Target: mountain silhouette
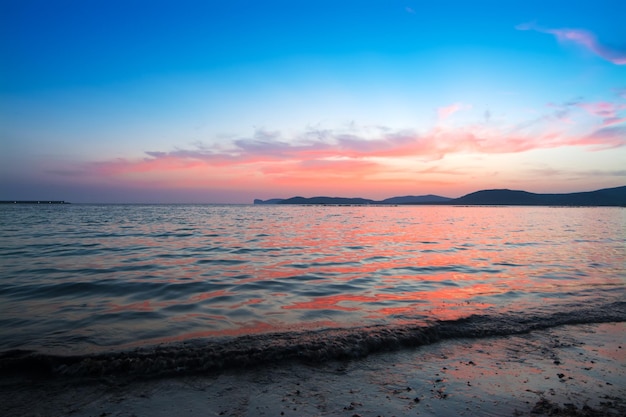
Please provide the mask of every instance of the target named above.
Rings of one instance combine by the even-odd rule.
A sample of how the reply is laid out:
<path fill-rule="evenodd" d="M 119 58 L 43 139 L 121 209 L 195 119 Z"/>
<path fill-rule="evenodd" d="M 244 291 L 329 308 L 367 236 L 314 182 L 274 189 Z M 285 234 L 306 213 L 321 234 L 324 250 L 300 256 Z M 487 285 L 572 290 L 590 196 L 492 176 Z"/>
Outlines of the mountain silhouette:
<path fill-rule="evenodd" d="M 626 186 L 611 188 L 587 192 L 583 192 L 560 194 L 540 194 L 524 191 L 504 189 L 484 190 L 478 191 L 450 201 L 451 204 L 464 205 L 546 205 L 569 206 L 626 206 Z"/>
<path fill-rule="evenodd" d="M 443 203 L 453 200 L 450 198 L 433 195 L 426 195 L 424 196 L 408 196 L 394 197 L 379 201 L 370 199 L 360 198 L 332 197 L 321 196 L 308 198 L 298 196 L 285 199 L 275 199 L 263 200 L 255 199 L 253 204 L 293 204 L 332 205 L 364 205 L 381 204 L 385 205 L 392 204 L 432 204 Z"/>
<path fill-rule="evenodd" d="M 360 205 L 374 204 L 378 203 L 374 200 L 359 198 L 330 197 L 318 197 L 306 198 L 298 196 L 299 197 L 294 197 L 280 201 L 278 204 L 323 204 L 346 205 Z"/>
<path fill-rule="evenodd" d="M 410 196 L 394 197 L 383 200 L 379 203 L 386 204 L 422 204 L 426 203 L 431 204 L 440 203 L 444 203 L 452 200 L 451 198 L 435 195 L 429 194 L 431 195 L 415 196 Z"/>
<path fill-rule="evenodd" d="M 398 205 L 424 204 L 437 205 L 517 205 L 540 206 L 622 206 L 626 207 L 626 185 L 621 187 L 609 188 L 586 192 L 555 194 L 541 194 L 518 190 L 502 189 L 480 190 L 455 199 L 434 195 L 391 197 L 380 201 L 362 198 L 330 197 L 321 196 L 308 198 L 298 196 L 285 199 L 254 200 L 254 204 L 291 204 L 300 205 L 304 204 L 321 205 L 371 205 L 380 204 L 385 205 L 389 204 Z"/>

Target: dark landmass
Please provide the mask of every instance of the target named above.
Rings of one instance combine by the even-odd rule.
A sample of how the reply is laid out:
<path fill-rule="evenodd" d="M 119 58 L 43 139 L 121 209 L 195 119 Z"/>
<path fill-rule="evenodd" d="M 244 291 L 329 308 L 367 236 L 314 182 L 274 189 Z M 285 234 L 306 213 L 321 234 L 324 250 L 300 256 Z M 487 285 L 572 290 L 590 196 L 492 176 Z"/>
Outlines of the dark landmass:
<path fill-rule="evenodd" d="M 378 203 L 374 200 L 360 198 L 328 197 L 317 197 L 307 198 L 301 196 L 284 199 L 276 204 L 321 204 L 344 205 L 360 205 L 375 204 Z"/>
<path fill-rule="evenodd" d="M 0 200 L 0 204 L 70 204 L 69 202 L 57 200 L 4 200 Z"/>
<path fill-rule="evenodd" d="M 380 204 L 384 205 L 393 204 L 434 204 L 445 203 L 453 199 L 434 195 L 425 195 L 423 196 L 410 196 L 394 197 L 379 201 L 375 200 L 360 198 L 330 197 L 326 197 L 322 196 L 318 197 L 307 198 L 299 196 L 285 199 L 275 199 L 263 200 L 255 199 L 253 204 L 287 204 L 336 205 L 373 205 Z"/>
<path fill-rule="evenodd" d="M 275 198 L 274 199 L 262 200 L 258 199 L 254 199 L 254 204 L 265 204 L 269 205 L 273 204 L 277 204 L 284 200 L 285 199 Z"/>
<path fill-rule="evenodd" d="M 471 193 L 456 199 L 432 195 L 394 197 L 379 201 L 361 198 L 329 197 L 322 196 L 309 198 L 299 196 L 285 199 L 254 200 L 254 204 L 274 204 L 347 205 L 414 205 L 418 204 L 431 205 L 513 205 L 536 206 L 626 206 L 626 185 L 621 187 L 609 188 L 586 192 L 582 192 L 558 194 L 540 194 L 517 190 L 503 189 L 483 190 Z"/>
<path fill-rule="evenodd" d="M 416 196 L 412 196 L 392 197 L 381 201 L 382 204 L 430 204 L 443 203 L 450 202 L 451 198 L 435 195 L 429 194 L 431 195 Z"/>
<path fill-rule="evenodd" d="M 503 189 L 478 191 L 453 200 L 450 203 L 457 205 L 519 205 L 574 206 L 626 206 L 626 186 L 611 188 L 587 192 L 582 192 L 562 194 L 539 194 L 522 191 Z"/>

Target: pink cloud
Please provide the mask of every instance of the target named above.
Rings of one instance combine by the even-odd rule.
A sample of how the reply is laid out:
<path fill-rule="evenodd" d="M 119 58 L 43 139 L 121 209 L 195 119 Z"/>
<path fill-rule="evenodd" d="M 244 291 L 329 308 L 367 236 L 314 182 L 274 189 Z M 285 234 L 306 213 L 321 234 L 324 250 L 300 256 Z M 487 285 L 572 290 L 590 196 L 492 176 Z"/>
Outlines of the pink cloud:
<path fill-rule="evenodd" d="M 626 109 L 626 104 L 617 104 L 609 102 L 596 102 L 594 103 L 578 103 L 577 105 L 587 111 L 591 114 L 601 117 L 616 117 L 616 114 L 620 111 Z"/>
<path fill-rule="evenodd" d="M 624 47 L 618 48 L 613 48 L 599 42 L 593 33 L 582 29 L 570 29 L 566 28 L 560 29 L 549 29 L 543 28 L 533 23 L 523 23 L 515 27 L 519 30 L 533 30 L 538 32 L 550 34 L 556 37 L 559 42 L 570 42 L 575 43 L 584 47 L 590 51 L 604 59 L 617 65 L 626 65 L 626 50 Z"/>
<path fill-rule="evenodd" d="M 575 144 L 585 146 L 591 146 L 594 151 L 623 147 L 626 146 L 626 126 L 608 126 L 597 130 L 588 135 L 577 140 Z"/>
<path fill-rule="evenodd" d="M 607 102 L 584 102 L 579 99 L 560 105 L 553 105 L 550 113 L 525 123 L 509 126 L 478 122 L 461 126 L 449 126 L 438 124 L 424 132 L 408 129 L 400 130 L 384 127 L 361 129 L 351 126 L 342 130 L 305 131 L 288 137 L 282 133 L 259 130 L 248 136 L 242 137 L 214 146 L 198 143 L 187 148 L 178 148 L 168 151 L 148 151 L 143 158 L 101 161 L 77 167 L 75 171 L 104 183 L 119 182 L 145 187 L 196 188 L 217 187 L 221 189 L 238 190 L 275 187 L 297 190 L 297 183 L 306 184 L 308 191 L 331 184 L 334 190 L 350 192 L 373 182 L 383 189 L 406 187 L 418 178 L 433 182 L 454 184 L 460 172 L 447 169 L 433 169 L 433 164 L 449 155 L 472 155 L 477 156 L 520 153 L 537 149 L 547 149 L 563 147 L 583 147 L 591 151 L 612 149 L 626 146 L 626 126 L 620 112 L 626 109 L 626 105 Z M 590 116 L 600 118 L 602 122 L 596 130 L 572 133 L 577 127 L 565 122 L 568 113 L 576 108 L 582 109 Z M 449 105 L 443 113 L 446 118 L 464 105 Z"/>
<path fill-rule="evenodd" d="M 619 104 L 608 102 L 601 102 L 589 103 L 581 102 L 575 105 L 587 111 L 590 115 L 602 118 L 602 125 L 607 126 L 624 123 L 626 118 L 619 115 L 621 111 L 626 109 L 626 104 Z"/>
<path fill-rule="evenodd" d="M 610 118 L 605 118 L 603 121 L 603 126 L 609 126 L 626 122 L 626 117 L 608 117 Z"/>
<path fill-rule="evenodd" d="M 367 175 L 378 172 L 384 169 L 384 166 L 377 162 L 354 159 L 331 160 L 323 159 L 322 160 L 314 159 L 313 160 L 291 161 L 281 164 L 272 165 L 274 164 L 263 165 L 260 169 L 263 174 L 268 175 L 283 176 L 291 178 L 300 175 L 304 175 L 317 178 L 321 176 L 328 178 L 328 176 L 346 178 L 362 178 Z"/>
<path fill-rule="evenodd" d="M 517 153 L 532 150 L 571 146 L 590 146 L 595 150 L 626 146 L 626 141 L 623 129 L 611 129 L 604 127 L 590 134 L 577 137 L 557 132 L 535 133 L 524 134 L 521 130 L 506 133 L 501 130 L 478 125 L 459 128 L 436 127 L 422 135 L 412 131 L 387 132 L 375 139 L 365 138 L 356 134 L 335 134 L 322 140 L 302 142 L 302 138 L 295 138 L 290 142 L 279 140 L 258 141 L 243 139 L 236 140 L 229 151 L 213 152 L 206 149 L 179 149 L 169 152 L 147 152 L 148 157 L 137 160 L 116 159 L 92 164 L 91 169 L 96 175 L 115 176 L 139 176 L 155 172 L 168 173 L 196 172 L 200 183 L 208 177 L 219 178 L 245 176 L 252 172 L 258 172 L 264 175 L 280 175 L 288 172 L 294 175 L 301 173 L 310 176 L 331 175 L 347 177 L 363 176 L 369 173 L 382 172 L 389 168 L 379 160 L 414 158 L 418 161 L 434 161 L 450 154 L 490 154 Z M 604 111 L 601 106 L 592 110 Z"/>
<path fill-rule="evenodd" d="M 467 108 L 467 106 L 465 106 L 461 103 L 454 103 L 448 106 L 438 108 L 437 112 L 439 120 L 444 120 L 448 118 L 454 114 L 455 113 L 465 108 Z"/>

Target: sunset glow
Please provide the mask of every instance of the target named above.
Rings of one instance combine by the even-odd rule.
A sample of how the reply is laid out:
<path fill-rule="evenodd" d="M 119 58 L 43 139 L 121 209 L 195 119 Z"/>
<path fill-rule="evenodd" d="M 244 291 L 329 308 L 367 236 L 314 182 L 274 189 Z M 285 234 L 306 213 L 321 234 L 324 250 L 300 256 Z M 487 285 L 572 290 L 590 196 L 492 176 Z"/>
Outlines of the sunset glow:
<path fill-rule="evenodd" d="M 88 2 L 9 1 L 3 2 L 0 83 L 0 199 L 62 199 L 74 202 L 161 202 L 250 203 L 256 198 L 327 195 L 370 198 L 430 194 L 455 197 L 484 188 L 513 188 L 536 192 L 573 192 L 620 186 L 626 184 L 626 35 L 621 16 L 626 15 L 626 3 L 619 1 L 493 1 L 426 3 L 418 1 L 212 2 Z"/>

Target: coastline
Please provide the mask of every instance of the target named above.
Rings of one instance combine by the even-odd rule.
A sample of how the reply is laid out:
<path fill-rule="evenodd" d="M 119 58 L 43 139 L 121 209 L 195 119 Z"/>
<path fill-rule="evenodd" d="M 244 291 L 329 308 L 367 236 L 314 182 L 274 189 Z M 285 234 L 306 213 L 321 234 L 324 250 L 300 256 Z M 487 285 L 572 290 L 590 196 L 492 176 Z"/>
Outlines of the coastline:
<path fill-rule="evenodd" d="M 626 322 L 561 326 L 513 336 L 450 339 L 427 346 L 371 355 L 363 359 L 344 361 L 331 361 L 316 365 L 288 362 L 279 365 L 230 370 L 212 374 L 141 380 L 121 377 L 40 379 L 26 376 L 0 376 L 0 411 L 3 416 L 195 416 L 199 415 L 246 416 L 364 416 L 445 415 L 511 415 L 617 416 L 626 413 Z"/>
<path fill-rule="evenodd" d="M 334 197 L 320 196 L 307 198 L 299 196 L 284 199 L 280 198 L 272 198 L 268 200 L 254 199 L 253 204 L 272 205 L 403 205 L 431 205 L 490 206 L 588 206 L 592 207 L 601 206 L 626 206 L 626 186 L 621 186 L 591 191 L 557 194 L 534 193 L 521 190 L 499 189 L 479 190 L 457 198 L 452 198 L 429 194 L 430 195 L 393 197 L 382 200 L 375 200 L 359 197 Z"/>

